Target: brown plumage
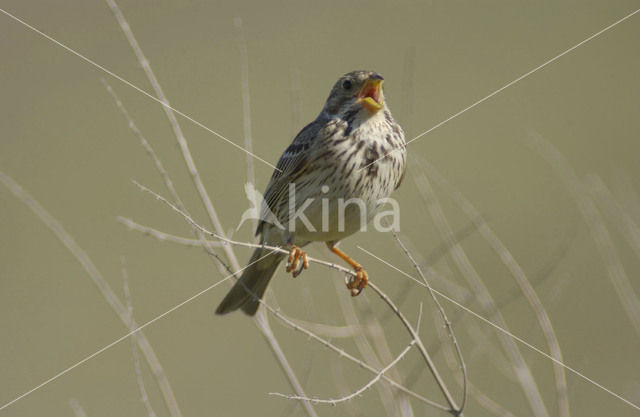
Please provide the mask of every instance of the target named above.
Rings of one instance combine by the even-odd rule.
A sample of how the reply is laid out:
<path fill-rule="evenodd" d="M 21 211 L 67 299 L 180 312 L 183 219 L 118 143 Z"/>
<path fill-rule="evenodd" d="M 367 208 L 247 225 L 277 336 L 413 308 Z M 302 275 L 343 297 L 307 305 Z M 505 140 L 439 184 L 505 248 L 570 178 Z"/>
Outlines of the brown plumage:
<path fill-rule="evenodd" d="M 323 241 L 334 252 L 354 268 L 358 276 L 347 286 L 355 296 L 367 285 L 367 274 L 360 265 L 336 247 L 338 241 L 356 232 L 374 217 L 380 205 L 379 200 L 387 197 L 401 184 L 406 165 L 406 154 L 404 134 L 386 106 L 382 89 L 382 76 L 372 71 L 353 71 L 341 77 L 335 84 L 319 116 L 301 130 L 280 158 L 264 194 L 261 219 L 256 231 L 265 245 L 286 247 L 290 250 L 287 271 L 296 276 L 307 267 L 306 253 L 299 248 L 313 241 Z M 239 309 L 250 315 L 254 315 L 269 282 L 285 255 L 258 248 L 253 253 L 246 269 L 216 310 L 216 314 L 224 314 Z M 354 198 L 354 204 L 344 204 Z M 366 215 L 359 214 L 364 208 Z M 304 217 L 297 215 L 299 209 Z"/>

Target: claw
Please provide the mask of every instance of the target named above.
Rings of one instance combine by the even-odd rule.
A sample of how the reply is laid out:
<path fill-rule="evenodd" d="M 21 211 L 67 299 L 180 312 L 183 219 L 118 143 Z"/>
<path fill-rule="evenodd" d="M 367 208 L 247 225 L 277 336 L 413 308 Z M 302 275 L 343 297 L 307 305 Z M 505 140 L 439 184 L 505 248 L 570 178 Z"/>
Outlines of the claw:
<path fill-rule="evenodd" d="M 347 284 L 347 288 L 351 291 L 351 296 L 354 297 L 360 294 L 364 288 L 368 285 L 368 275 L 365 270 L 361 267 L 356 267 L 354 268 L 356 276 L 349 280 Z"/>
<path fill-rule="evenodd" d="M 298 276 L 302 271 L 304 269 L 308 269 L 309 265 L 306 252 L 294 245 L 291 245 L 287 263 L 286 272 L 291 273 L 294 278 Z M 299 268 L 298 266 L 299 260 L 303 260 Z"/>

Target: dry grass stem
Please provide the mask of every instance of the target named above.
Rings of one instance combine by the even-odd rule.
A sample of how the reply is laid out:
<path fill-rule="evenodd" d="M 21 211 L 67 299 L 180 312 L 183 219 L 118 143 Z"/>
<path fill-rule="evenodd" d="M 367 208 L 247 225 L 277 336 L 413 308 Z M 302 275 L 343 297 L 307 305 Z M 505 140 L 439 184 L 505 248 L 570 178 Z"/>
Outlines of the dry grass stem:
<path fill-rule="evenodd" d="M 590 192 L 593 196 L 597 203 L 608 216 L 607 218 L 613 221 L 619 231 L 625 238 L 637 257 L 640 258 L 640 229 L 632 217 L 620 204 L 615 198 L 599 176 L 594 174 L 586 177 L 585 181 Z"/>
<path fill-rule="evenodd" d="M 141 368 L 137 344 L 135 340 L 137 336 L 136 328 L 129 328 L 132 333 L 131 339 L 132 343 L 132 353 L 136 377 L 136 381 L 140 392 L 140 399 L 146 409 L 148 417 L 155 417 L 156 415 L 150 402 L 145 386 Z M 123 284 L 125 302 L 132 324 L 134 319 L 133 308 L 128 280 L 128 275 L 126 267 L 126 262 L 124 256 L 121 259 L 122 268 Z"/>
<path fill-rule="evenodd" d="M 551 166 L 570 194 L 575 201 L 589 229 L 597 249 L 601 256 L 610 279 L 625 311 L 636 333 L 640 336 L 640 301 L 627 275 L 613 243 L 603 218 L 590 196 L 585 186 L 564 156 L 547 140 L 535 132 L 531 132 L 527 139 L 526 143 L 542 157 Z"/>
<path fill-rule="evenodd" d="M 5 174 L 0 172 L 0 179 L 14 194 L 21 201 L 29 207 L 56 236 L 82 266 L 101 294 L 127 328 L 133 327 L 138 328 L 138 324 L 131 320 L 128 310 L 120 301 L 88 255 L 65 230 L 59 222 L 54 218 L 31 196 L 18 184 Z M 174 417 L 181 417 L 181 413 L 170 383 L 158 358 L 150 343 L 142 331 L 138 331 L 136 340 L 152 372 L 161 392 L 170 415 Z"/>
<path fill-rule="evenodd" d="M 432 165 L 424 161 L 423 166 L 428 176 L 449 193 L 455 202 L 463 211 L 467 217 L 475 223 L 479 232 L 488 244 L 496 253 L 507 268 L 531 307 L 543 332 L 551 356 L 557 360 L 552 363 L 554 372 L 558 405 L 558 416 L 569 417 L 570 413 L 568 397 L 568 391 L 565 370 L 561 364 L 563 360 L 560 344 L 553 328 L 551 320 L 547 313 L 545 308 L 528 278 L 513 256 L 499 238 L 482 218 L 479 212 L 463 195 L 452 187 L 435 169 Z"/>
<path fill-rule="evenodd" d="M 69 400 L 69 404 L 72 409 L 74 413 L 75 417 L 87 417 L 87 416 L 84 410 L 77 400 L 73 398 Z"/>
<path fill-rule="evenodd" d="M 451 245 L 451 255 L 456 266 L 467 282 L 476 296 L 481 306 L 489 316 L 492 323 L 504 330 L 508 330 L 506 323 L 484 283 L 462 249 L 460 245 L 455 242 L 454 235 L 428 179 L 424 174 L 417 174 L 413 173 L 417 187 L 424 198 L 429 212 L 438 230 L 445 242 Z M 535 416 L 540 417 L 548 417 L 549 415 L 535 380 L 518 347 L 509 335 L 499 330 L 496 334 L 502 346 L 514 368 L 515 374 L 519 382 Z"/>
<path fill-rule="evenodd" d="M 211 200 L 201 179 L 187 142 L 183 134 L 178 122 L 160 85 L 120 9 L 114 0 L 106 0 L 109 5 L 138 60 L 158 97 L 164 104 L 163 109 L 169 121 L 181 151 L 183 159 L 213 226 L 219 236 L 226 237 L 225 233 Z M 305 396 L 304 391 L 272 331 L 269 326 L 268 319 L 263 312 L 259 312 L 254 318 L 254 322 L 262 333 L 277 359 L 280 366 L 292 387 L 299 396 Z M 222 248 L 232 269 L 239 270 L 239 263 L 234 251 L 230 245 L 223 245 Z M 317 415 L 309 402 L 301 401 L 307 414 L 312 417 Z M 225 265 L 219 261 L 221 271 Z M 230 144 L 234 143 L 227 140 Z"/>
<path fill-rule="evenodd" d="M 142 225 L 126 217 L 118 216 L 117 221 L 123 224 L 130 230 L 139 232 L 143 234 L 154 238 L 162 242 L 167 242 L 189 247 L 218 247 L 223 244 L 219 241 L 205 240 L 205 241 L 178 236 L 167 233 L 154 228 Z"/>
<path fill-rule="evenodd" d="M 335 399 L 324 399 L 307 397 L 305 398 L 300 398 L 296 396 L 292 396 L 273 392 L 268 394 L 293 400 L 305 400 L 320 404 L 336 405 L 339 403 L 348 401 L 360 395 L 377 383 L 387 371 L 396 365 L 405 355 L 411 348 L 415 344 L 416 340 L 412 340 L 394 360 L 376 374 L 373 379 L 359 389 L 346 396 Z"/>
<path fill-rule="evenodd" d="M 116 103 L 116 105 L 127 121 L 128 125 L 143 147 L 147 154 L 151 157 L 158 172 L 161 176 L 177 207 L 178 207 L 186 213 L 188 213 L 167 171 L 153 148 L 139 129 L 118 96 L 110 85 L 106 80 L 102 79 L 103 84 Z M 231 267 L 221 259 L 209 245 L 203 235 L 197 229 L 191 228 L 192 232 L 199 237 L 201 244 L 200 246 L 217 261 L 222 274 L 228 273 L 232 272 Z M 156 237 L 162 237 L 156 233 Z M 166 238 L 170 235 L 164 234 Z"/>
<path fill-rule="evenodd" d="M 252 145 L 251 118 L 250 105 L 249 74 L 249 64 L 247 47 L 242 20 L 239 16 L 234 19 L 234 24 L 237 34 L 241 60 L 241 84 L 244 142 L 245 148 L 249 153 L 246 154 L 247 171 L 247 181 L 255 186 L 254 161 L 252 155 Z M 257 219 L 253 219 L 253 229 L 257 228 Z"/>
<path fill-rule="evenodd" d="M 106 0 L 121 28 L 139 62 L 154 90 L 159 100 L 165 104 L 162 107 L 173 131 L 180 148 L 186 166 L 203 204 L 215 229 L 219 231 L 220 234 L 224 234 L 223 229 L 213 205 L 199 174 L 194 160 L 191 153 L 186 139 L 171 107 L 147 59 L 133 34 L 131 28 L 119 7 L 114 0 Z M 228 246 L 226 250 L 226 255 L 233 269 L 237 270 L 238 262 L 234 253 Z"/>

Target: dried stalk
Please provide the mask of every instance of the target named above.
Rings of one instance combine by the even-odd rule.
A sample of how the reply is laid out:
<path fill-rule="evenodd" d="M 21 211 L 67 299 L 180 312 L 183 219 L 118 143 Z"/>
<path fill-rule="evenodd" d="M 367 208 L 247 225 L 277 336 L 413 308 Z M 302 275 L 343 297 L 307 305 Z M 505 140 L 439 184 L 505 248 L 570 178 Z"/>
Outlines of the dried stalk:
<path fill-rule="evenodd" d="M 140 399 L 146 409 L 148 417 L 155 417 L 156 415 L 150 402 L 145 386 L 139 359 L 139 354 L 135 338 L 136 338 L 135 333 L 131 337 L 132 343 L 132 352 L 137 384 L 140 392 Z M 132 323 L 134 319 L 133 312 L 133 307 L 128 280 L 128 275 L 124 255 L 121 259 L 122 268 L 123 284 L 125 303 Z M 132 332 L 136 332 L 136 328 L 130 328 L 131 333 Z"/>
<path fill-rule="evenodd" d="M 435 182 L 448 191 L 456 203 L 476 226 L 481 235 L 500 258 L 511 274 L 531 307 L 541 328 L 551 355 L 558 362 L 552 362 L 555 380 L 559 416 L 570 417 L 567 382 L 564 367 L 560 365 L 563 361 L 560 345 L 549 317 L 544 306 L 523 270 L 503 243 L 483 219 L 478 211 L 460 192 L 453 190 L 451 186 L 428 162 L 424 161 L 423 166 L 428 174 Z"/>
<path fill-rule="evenodd" d="M 535 132 L 531 132 L 526 143 L 549 163 L 575 201 L 589 229 L 613 286 L 625 312 L 637 334 L 640 335 L 640 300 L 633 287 L 619 257 L 602 216 L 587 192 L 586 188 L 564 156 L 547 140 Z"/>
<path fill-rule="evenodd" d="M 444 215 L 437 199 L 426 176 L 422 175 L 415 178 L 417 187 L 426 199 L 428 209 L 443 239 L 452 247 L 451 252 L 452 257 L 457 267 L 472 289 L 481 305 L 489 315 L 493 323 L 503 329 L 507 329 L 507 326 L 491 295 L 470 262 L 460 245 L 455 242 L 452 231 Z M 497 335 L 514 368 L 516 375 L 535 416 L 548 417 L 549 415 L 535 380 L 519 349 L 512 339 L 501 331 Z"/>
<path fill-rule="evenodd" d="M 182 153 L 184 161 L 213 226 L 219 236 L 226 236 L 224 230 L 215 210 L 212 202 L 200 177 L 186 140 L 172 109 L 161 87 L 150 66 L 121 11 L 114 0 L 106 0 L 109 5 L 138 60 L 158 97 L 163 104 L 163 109 L 169 121 Z M 292 387 L 300 396 L 305 396 L 304 391 L 278 342 L 269 326 L 268 319 L 264 312 L 259 312 L 253 319 L 255 323 L 275 355 L 280 366 Z M 231 245 L 222 245 L 232 270 L 239 270 L 239 263 Z M 303 401 L 302 403 L 308 415 L 314 417 L 316 413 L 310 403 Z"/>
<path fill-rule="evenodd" d="M 104 298 L 127 328 L 139 328 L 138 324 L 132 320 L 127 309 L 121 302 L 87 254 L 64 229 L 60 223 L 47 212 L 39 203 L 11 178 L 0 172 L 0 179 L 14 194 L 21 201 L 29 207 L 56 236 L 81 265 Z M 136 341 L 150 368 L 159 387 L 170 415 L 174 417 L 181 417 L 181 413 L 169 381 L 159 360 L 143 331 L 137 331 Z M 4 408 L 18 399 L 4 405 Z"/>

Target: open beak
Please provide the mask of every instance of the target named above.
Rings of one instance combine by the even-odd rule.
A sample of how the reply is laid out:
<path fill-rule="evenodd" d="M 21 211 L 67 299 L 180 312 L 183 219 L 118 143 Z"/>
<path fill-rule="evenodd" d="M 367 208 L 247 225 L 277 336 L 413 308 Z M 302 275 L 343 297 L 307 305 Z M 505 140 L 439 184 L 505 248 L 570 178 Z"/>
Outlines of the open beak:
<path fill-rule="evenodd" d="M 369 78 L 364 83 L 357 96 L 358 102 L 365 108 L 374 114 L 383 107 L 383 100 L 381 88 L 383 80 L 375 78 Z"/>

